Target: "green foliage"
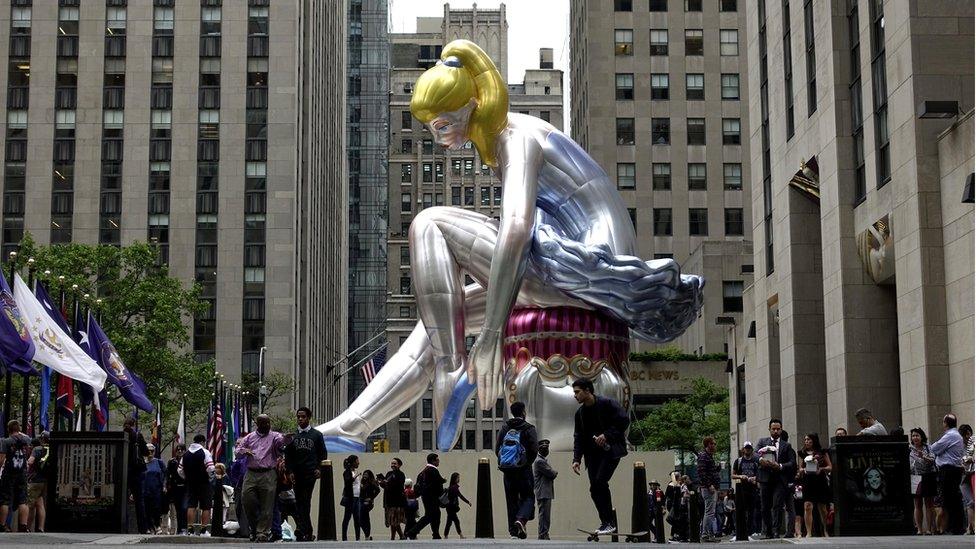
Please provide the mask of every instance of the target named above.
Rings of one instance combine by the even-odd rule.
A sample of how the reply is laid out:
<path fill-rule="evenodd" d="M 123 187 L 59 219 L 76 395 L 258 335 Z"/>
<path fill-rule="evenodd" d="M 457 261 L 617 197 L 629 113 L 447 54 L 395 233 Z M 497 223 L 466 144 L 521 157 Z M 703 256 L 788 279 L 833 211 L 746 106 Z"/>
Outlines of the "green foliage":
<path fill-rule="evenodd" d="M 265 412 L 271 417 L 273 429 L 282 432 L 291 432 L 297 429 L 297 420 L 288 400 L 295 387 L 294 379 L 280 371 L 266 372 L 264 383 L 266 390 Z M 242 390 L 254 395 L 259 395 L 261 384 L 256 374 L 245 374 L 242 379 Z M 257 414 L 258 407 L 254 406 L 254 413 Z"/>
<path fill-rule="evenodd" d="M 147 243 L 135 243 L 124 247 L 77 244 L 38 246 L 27 233 L 22 241 L 15 266 L 26 275 L 28 258 L 33 258 L 35 278 L 42 281 L 55 301 L 63 289 L 69 304 L 77 297 L 80 307 L 91 307 L 100 317 L 99 322 L 115 346 L 126 366 L 142 378 L 146 385 L 148 395 L 154 403 L 161 401 L 165 430 L 175 429 L 181 398 L 186 395 L 188 421 L 187 432 L 205 424 L 214 373 L 214 362 L 197 363 L 189 348 L 192 316 L 207 311 L 208 304 L 200 299 L 198 287 L 185 288 L 181 280 L 169 276 L 168 266 L 157 264 L 158 251 Z M 112 413 L 130 415 L 133 408 L 112 390 Z"/>
<path fill-rule="evenodd" d="M 718 385 L 705 378 L 698 377 L 691 380 L 691 393 L 679 399 L 670 400 L 633 424 L 631 428 L 631 438 L 641 450 L 674 450 L 686 452 L 700 451 L 704 436 L 713 436 L 716 440 L 719 453 L 728 453 L 730 442 L 728 389 Z"/>
<path fill-rule="evenodd" d="M 727 361 L 727 354 L 723 353 L 715 353 L 700 355 L 690 354 L 685 352 L 677 346 L 667 346 L 662 348 L 641 352 L 634 352 L 630 354 L 630 360 L 636 362 L 667 362 L 690 361 Z"/>

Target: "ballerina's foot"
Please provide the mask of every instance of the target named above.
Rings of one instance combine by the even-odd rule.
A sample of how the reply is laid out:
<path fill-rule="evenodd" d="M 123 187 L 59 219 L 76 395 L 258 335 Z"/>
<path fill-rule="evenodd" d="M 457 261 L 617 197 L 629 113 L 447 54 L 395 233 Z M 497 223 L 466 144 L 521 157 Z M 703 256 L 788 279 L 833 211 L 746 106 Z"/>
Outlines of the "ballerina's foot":
<path fill-rule="evenodd" d="M 333 435 L 325 435 L 325 441 L 326 447 L 329 452 L 335 452 L 339 453 L 348 452 L 365 452 L 366 446 L 364 442 L 348 437 Z"/>
<path fill-rule="evenodd" d="M 462 417 L 468 401 L 477 389 L 477 384 L 469 383 L 467 375 L 461 375 L 457 381 L 437 429 L 437 445 L 439 450 L 445 452 L 452 449 L 459 433 L 462 423 Z"/>

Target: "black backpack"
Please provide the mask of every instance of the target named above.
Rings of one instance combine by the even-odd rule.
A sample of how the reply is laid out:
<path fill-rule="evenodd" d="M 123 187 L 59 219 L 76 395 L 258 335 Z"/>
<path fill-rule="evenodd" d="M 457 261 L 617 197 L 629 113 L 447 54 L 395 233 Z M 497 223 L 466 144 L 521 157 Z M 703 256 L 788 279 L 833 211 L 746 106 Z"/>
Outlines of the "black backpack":
<path fill-rule="evenodd" d="M 209 483 L 209 476 L 205 464 L 205 453 L 203 447 L 194 452 L 189 452 L 185 453 L 182 459 L 184 474 L 187 484 L 198 485 L 205 483 Z"/>

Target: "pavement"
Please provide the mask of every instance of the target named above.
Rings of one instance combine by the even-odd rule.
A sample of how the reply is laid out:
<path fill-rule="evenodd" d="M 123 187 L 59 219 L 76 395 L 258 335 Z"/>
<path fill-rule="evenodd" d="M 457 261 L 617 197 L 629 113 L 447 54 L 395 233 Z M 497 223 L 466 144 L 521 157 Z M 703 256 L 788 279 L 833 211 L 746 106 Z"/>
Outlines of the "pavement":
<path fill-rule="evenodd" d="M 207 538 L 180 536 L 155 536 L 52 533 L 0 534 L 0 547 L 11 546 L 45 546 L 76 545 L 106 547 L 116 547 L 122 545 L 148 544 L 152 549 L 170 547 L 190 547 L 204 545 L 218 545 L 222 548 L 251 547 L 257 546 L 240 539 L 222 538 Z M 888 537 L 785 539 L 750 542 L 721 542 L 721 545 L 768 545 L 785 546 L 789 545 L 812 546 L 818 549 L 858 547 L 891 548 L 913 547 L 938 548 L 974 548 L 974 536 L 892 536 Z M 525 540 L 493 539 L 461 539 L 452 538 L 445 540 L 392 541 L 348 542 L 315 542 L 298 544 L 286 543 L 302 549 L 323 547 L 334 548 L 388 547 L 397 546 L 460 548 L 469 547 L 507 546 L 518 547 L 527 545 L 539 548 L 592 547 L 585 539 L 542 541 L 529 539 Z M 715 542 L 701 545 L 715 546 Z"/>

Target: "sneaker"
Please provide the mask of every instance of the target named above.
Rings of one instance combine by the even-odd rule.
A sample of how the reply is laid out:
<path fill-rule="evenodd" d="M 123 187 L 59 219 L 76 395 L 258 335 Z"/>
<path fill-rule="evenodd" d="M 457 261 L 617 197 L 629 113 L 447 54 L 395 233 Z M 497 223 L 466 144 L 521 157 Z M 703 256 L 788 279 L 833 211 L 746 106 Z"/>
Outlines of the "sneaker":
<path fill-rule="evenodd" d="M 596 531 L 597 534 L 602 535 L 612 534 L 617 532 L 616 526 L 611 524 L 606 524 Z"/>
<path fill-rule="evenodd" d="M 520 539 L 525 539 L 527 536 L 525 528 L 523 522 L 517 520 L 514 524 L 516 536 Z"/>
<path fill-rule="evenodd" d="M 206 531 L 204 531 L 199 535 L 202 537 L 207 538 L 211 537 L 211 536 L 210 532 Z"/>

